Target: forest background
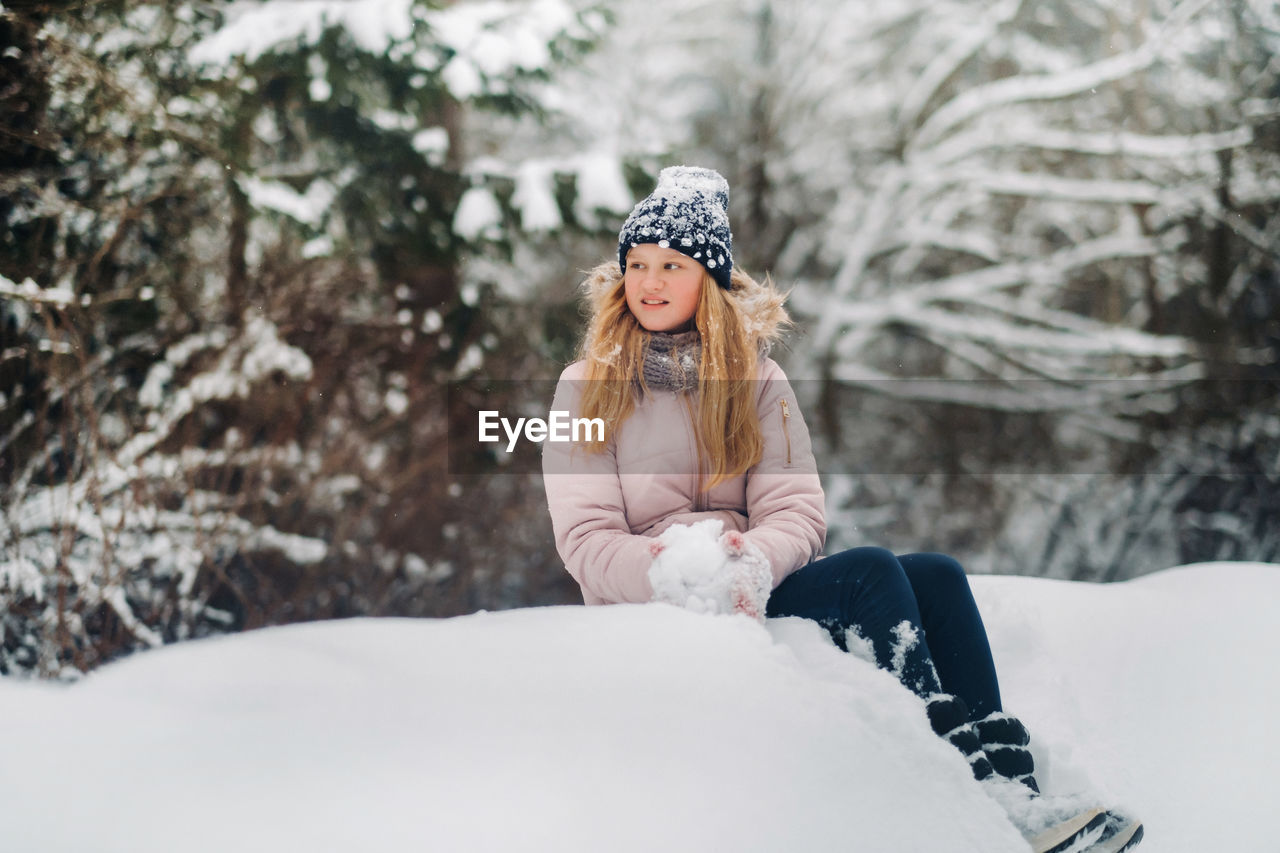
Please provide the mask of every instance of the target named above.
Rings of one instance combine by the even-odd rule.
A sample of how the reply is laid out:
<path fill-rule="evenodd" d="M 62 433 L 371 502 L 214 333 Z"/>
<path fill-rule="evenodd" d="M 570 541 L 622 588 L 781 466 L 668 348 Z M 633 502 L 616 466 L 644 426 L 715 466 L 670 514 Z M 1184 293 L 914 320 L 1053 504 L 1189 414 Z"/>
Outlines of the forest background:
<path fill-rule="evenodd" d="M 1280 561 L 1280 7 L 1268 0 L 1008 0 L 586 1 L 273 0 L 269 2 L 3 2 L 0 19 L 0 673 L 71 679 L 114 657 L 178 640 L 287 622 L 358 615 L 438 616 L 581 600 L 555 554 L 537 468 L 504 462 L 500 451 L 450 456 L 450 436 L 473 434 L 475 406 L 538 415 L 578 341 L 580 272 L 613 254 L 618 225 L 665 164 L 714 166 L 731 182 L 736 263 L 789 289 L 798 327 L 780 352 L 814 434 L 828 498 L 831 549 L 857 544 L 953 552 L 973 571 L 1112 581 L 1196 560 Z"/>

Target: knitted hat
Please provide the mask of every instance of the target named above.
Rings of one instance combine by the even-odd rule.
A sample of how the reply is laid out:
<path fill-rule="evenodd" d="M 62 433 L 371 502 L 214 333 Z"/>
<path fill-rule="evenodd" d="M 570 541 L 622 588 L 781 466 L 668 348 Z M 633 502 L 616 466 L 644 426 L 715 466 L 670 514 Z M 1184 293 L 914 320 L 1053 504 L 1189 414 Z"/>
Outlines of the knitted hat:
<path fill-rule="evenodd" d="M 673 249 L 694 259 L 704 266 L 720 287 L 729 289 L 732 266 L 732 238 L 727 213 L 729 190 L 728 182 L 716 171 L 700 167 L 677 166 L 663 169 L 653 192 L 635 207 L 620 230 L 618 252 L 620 267 L 625 274 L 627 253 L 633 246 L 650 243 Z"/>

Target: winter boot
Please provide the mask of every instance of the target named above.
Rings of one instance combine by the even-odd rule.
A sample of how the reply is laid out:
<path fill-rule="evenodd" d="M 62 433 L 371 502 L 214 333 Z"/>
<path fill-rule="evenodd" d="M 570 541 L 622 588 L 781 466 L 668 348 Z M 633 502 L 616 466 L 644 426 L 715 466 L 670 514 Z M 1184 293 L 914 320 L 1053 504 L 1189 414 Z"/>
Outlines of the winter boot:
<path fill-rule="evenodd" d="M 1030 737 L 1024 725 L 1017 718 L 1001 713 L 994 713 L 972 724 L 997 777 L 1020 783 L 1038 795 L 1040 790 L 1034 775 L 1034 760 L 1028 748 Z M 1136 846 L 1142 838 L 1143 830 L 1141 823 L 1115 810 L 1105 810 L 1102 832 L 1092 845 L 1084 848 L 1076 846 L 1071 849 L 1082 849 L 1088 853 L 1120 853 Z M 1032 807 L 1020 806 L 1022 811 L 1029 811 Z M 1064 810 L 1069 812 L 1073 809 L 1069 806 Z"/>
<path fill-rule="evenodd" d="M 974 778 L 980 781 L 992 776 L 995 771 L 983 750 L 980 740 L 969 719 L 969 712 L 966 703 L 958 697 L 950 694 L 935 694 L 926 701 L 927 715 L 934 733 L 956 747 L 968 760 Z"/>
<path fill-rule="evenodd" d="M 1016 717 L 996 712 L 973 724 L 982 747 L 996 774 L 1004 778 L 1020 782 L 1038 794 L 1040 790 L 1034 776 L 1034 760 L 1028 748 L 1030 737 L 1026 728 Z"/>
<path fill-rule="evenodd" d="M 1084 853 L 1101 840 L 1108 824 L 1108 813 L 1094 802 L 1079 796 L 1049 796 L 1038 794 L 1022 783 L 1006 779 L 994 773 L 981 783 L 989 796 L 1001 806 L 1009 820 L 1029 843 L 1034 853 Z"/>
<path fill-rule="evenodd" d="M 1072 798 L 1043 797 L 1030 785 L 1009 780 L 997 773 L 986 753 L 974 724 L 970 722 L 967 705 L 957 696 L 936 693 L 927 700 L 926 709 L 933 731 L 958 749 L 966 756 L 975 779 L 982 782 L 988 793 L 1004 810 L 1009 819 L 1030 843 L 1034 853 L 1060 853 L 1080 851 L 1099 840 L 1108 821 L 1105 810 Z M 1020 740 L 1022 735 L 1008 734 L 1008 740 Z M 1022 766 L 1014 760 L 1009 766 L 1016 768 Z M 1030 759 L 1024 743 L 1019 745 Z"/>

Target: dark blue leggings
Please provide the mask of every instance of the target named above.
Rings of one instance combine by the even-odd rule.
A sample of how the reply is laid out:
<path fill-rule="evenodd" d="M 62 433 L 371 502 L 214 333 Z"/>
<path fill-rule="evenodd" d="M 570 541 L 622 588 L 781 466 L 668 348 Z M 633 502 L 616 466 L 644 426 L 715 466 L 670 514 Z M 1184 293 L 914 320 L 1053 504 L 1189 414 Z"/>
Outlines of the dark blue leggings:
<path fill-rule="evenodd" d="M 957 695 L 968 705 L 973 721 L 1002 710 L 994 663 L 983 623 L 962 567 L 952 558 L 942 554 L 922 553 L 897 556 L 882 547 L 859 547 L 817 560 L 791 574 L 771 593 L 765 614 L 770 617 L 801 616 L 824 625 L 841 648 L 870 645 L 877 665 L 894 673 L 904 685 L 922 697 L 941 692 Z"/>

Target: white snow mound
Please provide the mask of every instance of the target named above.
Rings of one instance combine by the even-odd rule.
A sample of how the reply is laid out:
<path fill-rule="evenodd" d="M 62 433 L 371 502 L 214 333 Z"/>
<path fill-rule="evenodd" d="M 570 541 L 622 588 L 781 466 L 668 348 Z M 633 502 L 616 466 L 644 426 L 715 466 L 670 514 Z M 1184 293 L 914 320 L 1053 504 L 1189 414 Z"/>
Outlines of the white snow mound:
<path fill-rule="evenodd" d="M 666 851 L 836 849 L 879 851 L 1025 851 L 1025 844 L 969 775 L 963 757 L 929 732 L 921 702 L 869 663 L 838 651 L 811 622 L 700 615 L 664 605 L 534 609 L 439 620 L 365 619 L 275 628 L 145 652 L 105 668 L 70 687 L 0 679 L 0 728 L 10 733 L 0 771 L 4 848 L 18 853 L 191 851 Z M 1267 720 L 1280 697 L 1272 672 L 1280 638 L 1269 612 L 1280 591 L 1280 566 L 1218 564 L 1178 570 L 1108 587 L 1018 578 L 973 578 L 1001 668 L 1007 708 L 1028 721 L 1050 785 L 1062 791 L 1092 789 L 1136 810 L 1148 825 L 1146 852 L 1266 848 L 1258 816 L 1270 797 L 1277 738 Z"/>

